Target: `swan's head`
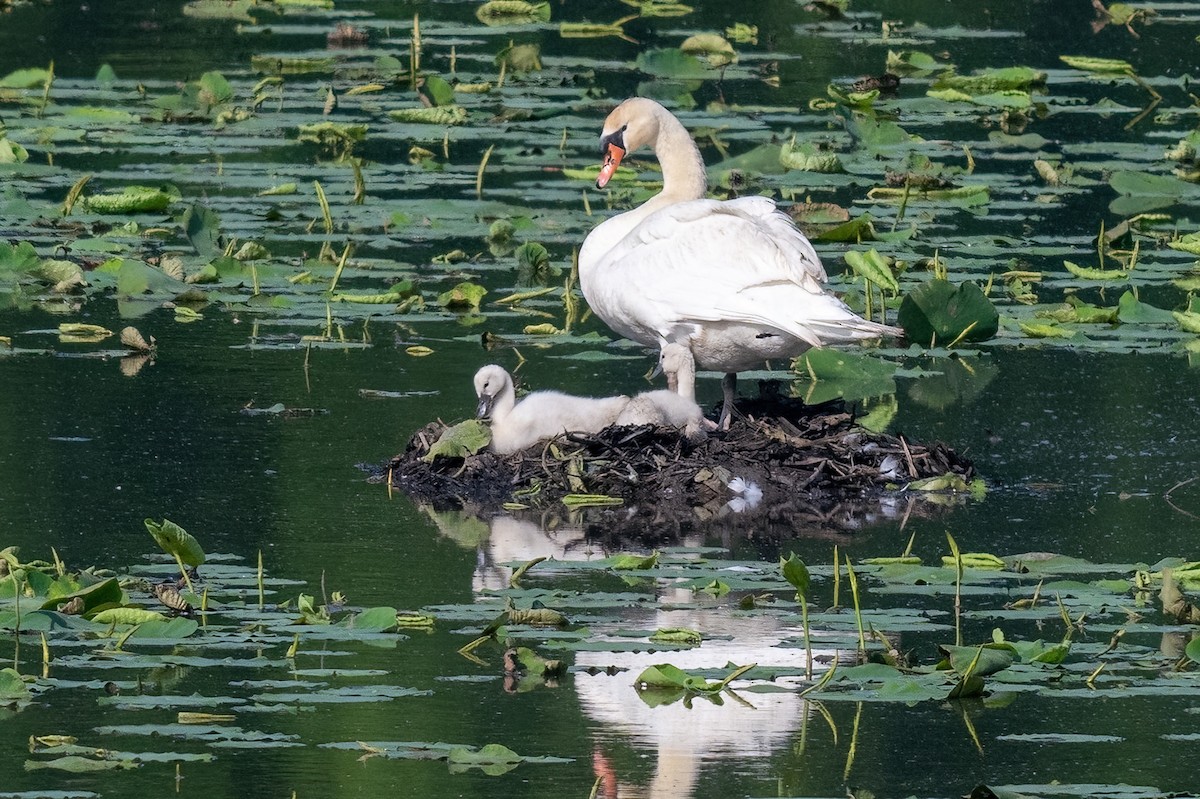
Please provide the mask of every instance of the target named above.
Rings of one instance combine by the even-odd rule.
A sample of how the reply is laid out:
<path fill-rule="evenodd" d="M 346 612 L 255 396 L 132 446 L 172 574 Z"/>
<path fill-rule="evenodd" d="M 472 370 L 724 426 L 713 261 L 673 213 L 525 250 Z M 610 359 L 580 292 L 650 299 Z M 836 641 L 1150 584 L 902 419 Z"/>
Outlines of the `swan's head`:
<path fill-rule="evenodd" d="M 477 418 L 489 418 L 498 397 L 508 391 L 512 391 L 512 379 L 508 372 L 498 365 L 487 365 L 478 370 L 474 377 L 474 386 L 479 401 L 477 409 Z"/>
<path fill-rule="evenodd" d="M 602 167 L 597 180 L 597 188 L 605 188 L 624 156 L 642 146 L 653 144 L 659 135 L 659 114 L 670 114 L 665 108 L 655 101 L 645 98 L 636 97 L 625 100 L 612 111 L 606 119 L 601 138 Z"/>

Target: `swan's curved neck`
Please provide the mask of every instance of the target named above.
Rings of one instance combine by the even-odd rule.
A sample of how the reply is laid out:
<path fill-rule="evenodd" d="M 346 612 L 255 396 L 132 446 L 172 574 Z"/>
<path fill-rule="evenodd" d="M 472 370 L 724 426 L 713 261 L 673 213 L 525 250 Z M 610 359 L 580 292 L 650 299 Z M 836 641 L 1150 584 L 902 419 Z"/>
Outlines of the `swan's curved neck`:
<path fill-rule="evenodd" d="M 695 367 L 693 362 L 689 356 L 686 362 L 677 369 L 673 376 L 673 380 L 676 392 L 685 399 L 695 402 Z"/>
<path fill-rule="evenodd" d="M 688 131 L 673 115 L 664 111 L 658 115 L 658 136 L 651 145 L 661 165 L 663 176 L 663 190 L 648 203 L 666 204 L 701 199 L 706 195 L 707 189 L 706 169 L 700 152 Z"/>
<path fill-rule="evenodd" d="M 703 199 L 707 192 L 707 179 L 705 166 L 699 149 L 686 129 L 670 112 L 655 103 L 656 109 L 652 112 L 657 130 L 653 141 L 630 141 L 631 151 L 642 145 L 650 145 L 660 163 L 663 176 L 663 189 L 656 195 L 635 209 L 611 217 L 596 227 L 586 239 L 579 253 L 580 280 L 585 293 L 588 294 L 594 266 L 616 245 L 642 221 L 660 209 L 679 203 Z"/>
<path fill-rule="evenodd" d="M 507 381 L 497 395 L 493 403 L 491 411 L 491 417 L 493 424 L 502 423 L 515 407 L 516 402 L 515 389 L 511 381 Z"/>

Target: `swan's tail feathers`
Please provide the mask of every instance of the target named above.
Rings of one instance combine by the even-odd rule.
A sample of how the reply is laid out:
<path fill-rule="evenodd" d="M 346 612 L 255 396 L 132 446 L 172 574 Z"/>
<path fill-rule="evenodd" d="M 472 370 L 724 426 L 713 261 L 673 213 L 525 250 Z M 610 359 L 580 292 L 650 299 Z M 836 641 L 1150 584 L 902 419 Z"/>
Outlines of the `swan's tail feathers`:
<path fill-rule="evenodd" d="M 879 338 L 904 338 L 904 332 L 901 328 L 870 321 L 858 317 L 829 320 L 811 319 L 801 322 L 802 326 L 809 328 L 824 344 L 846 341 L 863 340 Z"/>

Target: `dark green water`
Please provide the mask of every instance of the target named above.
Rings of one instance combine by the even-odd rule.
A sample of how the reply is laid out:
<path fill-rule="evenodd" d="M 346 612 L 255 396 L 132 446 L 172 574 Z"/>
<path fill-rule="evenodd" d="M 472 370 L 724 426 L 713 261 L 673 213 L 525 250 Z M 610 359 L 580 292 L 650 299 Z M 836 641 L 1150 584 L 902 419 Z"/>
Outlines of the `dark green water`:
<path fill-rule="evenodd" d="M 532 523 L 441 527 L 405 497 L 367 483 L 356 464 L 386 461 L 426 420 L 467 418 L 475 407 L 469 378 L 483 362 L 515 362 L 510 352 L 486 353 L 473 338 L 482 329 L 516 333 L 527 320 L 495 314 L 483 327 L 464 328 L 452 319 L 367 326 L 371 346 L 357 350 L 247 349 L 256 334 L 289 332 L 213 305 L 199 323 L 183 325 L 162 309 L 136 321 L 158 340 L 159 358 L 131 380 L 114 361 L 77 357 L 50 332 L 39 341 L 56 355 L 0 357 L 0 544 L 43 558 L 53 546 L 69 564 L 125 568 L 151 549 L 141 519 L 168 517 L 187 527 L 211 551 L 263 557 L 270 574 L 346 592 L 354 605 L 411 608 L 472 602 L 504 572 L 489 567 L 546 554 L 578 559 L 597 549 L 570 522 L 548 534 Z M 829 703 L 837 741 L 826 721 L 794 693 L 749 694 L 749 704 L 644 707 L 629 685 L 646 656 L 615 677 L 575 672 L 554 689 L 504 693 L 497 664 L 474 666 L 455 655 L 467 632 L 443 624 L 389 649 L 331 644 L 328 656 L 309 650 L 304 663 L 384 669 L 431 695 L 254 721 L 255 729 L 300 735 L 296 748 L 220 750 L 212 764 L 183 764 L 180 783 L 170 765 L 152 764 L 129 774 L 61 775 L 23 769 L 28 736 L 67 732 L 95 742 L 100 725 L 170 722 L 174 711 L 97 710 L 98 684 L 50 692 L 20 713 L 0 718 L 0 798 L 10 791 L 86 790 L 105 797 L 177 794 L 195 796 L 587 796 L 598 772 L 615 773 L 623 797 L 838 796 L 861 786 L 880 796 L 958 796 L 976 784 L 1125 783 L 1171 791 L 1195 790 L 1194 741 L 1163 741 L 1161 733 L 1200 731 L 1195 685 L 1180 696 L 1094 701 L 1016 695 L 1009 704 L 863 704 L 852 770 L 844 777 L 855 704 Z M 1163 494 L 1200 472 L 1200 371 L 1178 350 L 1129 354 L 1010 342 L 984 350 L 963 401 L 931 400 L 928 385 L 902 378 L 893 427 L 918 440 L 940 439 L 971 456 L 992 487 L 985 501 L 928 514 L 855 508 L 852 526 L 775 519 L 758 529 L 719 524 L 680 544 L 726 547 L 731 558 L 770 561 L 792 549 L 812 564 L 829 563 L 833 540 L 853 559 L 898 554 L 915 532 L 917 552 L 936 559 L 950 530 L 964 551 L 1050 551 L 1116 564 L 1196 556 L 1200 482 Z M 487 60 L 505 37 L 541 41 L 546 64 L 579 61 L 591 72 L 580 81 L 619 97 L 635 91 L 642 77 L 629 67 L 641 47 L 674 45 L 687 33 L 748 21 L 760 26 L 759 45 L 738 48 L 753 61 L 779 60 L 780 89 L 747 79 L 701 88 L 698 99 L 805 107 L 828 83 L 879 71 L 888 46 L 877 41 L 880 19 L 965 27 L 972 37 L 914 33 L 919 50 L 952 49 L 960 70 L 1021 64 L 1055 70 L 1062 52 L 1131 59 L 1144 74 L 1175 83 L 1193 66 L 1200 6 L 1175 3 L 1138 41 L 1118 27 L 1092 34 L 1091 9 L 1052 3 L 858 3 L 842 36 L 822 35 L 825 24 L 790 1 L 749 6 L 701 2 L 689 18 L 634 21 L 629 31 L 642 45 L 609 39 L 561 39 L 555 29 L 479 32 L 470 3 L 339 5 L 373 29 L 372 52 L 405 56 L 412 14 L 430 31 L 429 62 L 444 66 L 450 41 L 465 60 L 480 40 Z M 99 65 L 110 63 L 124 82 L 169 85 L 214 69 L 248 87 L 253 53 L 321 50 L 338 15 L 284 20 L 238 35 L 232 22 L 190 20 L 173 3 L 67 4 L 22 3 L 0 17 L 0 74 L 53 61 L 66 90 L 85 93 Z M 270 152 L 234 143 L 219 172 L 200 128 L 181 130 L 174 143 L 61 148 L 56 164 L 122 177 L 165 174 L 191 194 L 212 197 L 237 233 L 292 255 L 314 247 L 298 220 L 263 222 L 236 177 L 263 169 L 310 180 L 336 171 L 291 144 Z M 959 236 L 1054 238 L 1085 254 L 1111 194 L 1072 198 L 1058 217 L 998 203 L 985 215 L 928 216 L 931 251 L 940 245 L 982 276 L 1004 270 L 1010 258 L 1053 259 L 1021 250 L 975 258 Z M 580 215 L 577 191 L 545 192 L 539 157 L 520 152 L 528 123 L 498 130 L 496 197 L 566 221 L 546 241 L 561 260 L 595 222 Z M 575 758 L 568 765 L 525 765 L 505 775 L 448 774 L 444 762 L 369 760 L 315 744 L 358 741 L 503 742 L 520 752 Z M 473 200 L 474 168 L 486 143 L 465 139 L 457 164 L 439 180 L 406 182 L 408 140 L 389 139 L 384 129 L 362 150 L 380 176 L 382 203 Z M 706 667 L 748 661 L 785 635 L 767 623 L 741 624 L 716 600 L 699 610 L 625 611 L 617 622 L 634 628 L 685 624 L 734 638 L 703 648 Z M 595 394 L 641 390 L 645 361 L 577 361 L 522 347 L 530 384 Z M 1078 158 L 1094 141 L 1118 141 L 1153 158 L 1177 138 L 1178 118 L 1126 133 L 1121 119 L 1060 112 L 1035 129 Z M 429 237 L 364 234 L 363 254 L 428 270 L 428 256 L 456 247 L 481 252 L 480 230 Z M 0 309 L 0 331 L 30 346 L 62 320 L 57 314 Z M 139 676 L 148 683 L 169 679 L 171 693 L 219 695 L 229 689 L 200 669 Z M 570 132 L 570 163 L 588 164 L 603 114 L 590 112 Z M 586 7 L 554 3 L 555 20 L 612 21 L 631 9 L 609 1 Z M 1114 744 L 1029 743 L 1000 735 L 1064 732 L 1123 736 Z M 952 138 L 978 121 L 966 113 L 952 119 L 912 121 L 924 136 Z M 115 300 L 90 301 L 78 320 L 120 328 Z M 30 197 L 60 198 L 73 180 L 55 174 L 22 186 Z M 302 112 L 286 111 L 319 122 L 319 77 L 299 79 Z M 51 247 L 53 235 L 0 221 L 3 237 Z M 241 412 L 277 403 L 314 412 L 287 419 Z M 483 260 L 481 281 L 502 294 L 512 277 Z M 579 652 L 575 665 L 611 665 L 619 655 Z M 842 185 L 817 198 L 855 202 L 857 192 Z M 821 246 L 832 272 L 841 270 L 841 246 Z M 1181 201 L 1177 222 L 1184 233 L 1198 209 Z M 57 678 L 105 681 L 110 675 L 63 670 Z M 25 644 L 22 672 L 37 671 L 41 656 Z M 372 399 L 359 390 L 415 391 L 404 398 Z M 429 359 L 405 354 L 411 342 L 436 349 Z M 720 386 L 705 378 L 700 398 L 715 402 Z M 563 125 L 555 120 L 536 134 L 556 141 Z M 110 747 L 136 749 L 139 738 L 114 736 Z M 930 640 L 912 635 L 910 644 L 929 660 Z M 1110 91 L 1132 106 L 1138 95 L 1122 85 Z M 555 86 L 524 89 L 540 104 Z M 734 147 L 753 146 L 753 133 L 733 135 Z M 21 110 L 0 104 L 0 118 L 10 123 Z M 1111 89 L 1070 86 L 1090 99 Z M 1001 179 L 1026 169 L 992 164 Z M 264 676 L 221 671 L 221 681 Z M 985 619 L 974 622 L 978 640 L 993 626 Z M 361 322 L 349 321 L 349 338 L 362 338 Z M 310 320 L 293 325 L 302 334 L 321 326 Z M 796 123 L 768 122 L 776 134 Z M 1086 638 L 1103 646 L 1108 630 Z"/>

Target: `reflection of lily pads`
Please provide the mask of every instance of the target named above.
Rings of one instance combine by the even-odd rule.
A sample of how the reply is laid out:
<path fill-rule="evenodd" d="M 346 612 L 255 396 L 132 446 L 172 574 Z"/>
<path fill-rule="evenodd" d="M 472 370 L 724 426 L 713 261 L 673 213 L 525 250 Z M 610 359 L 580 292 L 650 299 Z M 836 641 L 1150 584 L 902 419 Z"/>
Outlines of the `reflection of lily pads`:
<path fill-rule="evenodd" d="M 982 341 L 994 336 L 998 329 L 999 317 L 997 310 L 976 284 L 967 282 L 956 285 L 942 279 L 934 279 L 905 296 L 898 313 L 898 321 L 911 341 L 931 346 L 961 341 Z"/>
<path fill-rule="evenodd" d="M 810 350 L 793 361 L 792 369 L 802 379 L 806 377 L 813 383 L 803 394 L 804 401 L 812 404 L 838 399 L 852 401 L 895 393 L 894 377 L 896 364 L 875 357 L 855 352 L 824 348 Z"/>
<path fill-rule="evenodd" d="M 927 407 L 939 410 L 944 410 L 957 404 L 965 404 L 975 399 L 999 373 L 998 367 L 990 359 L 964 359 L 956 358 L 938 359 L 934 367 L 937 371 L 911 383 L 908 393 L 914 400 Z"/>

